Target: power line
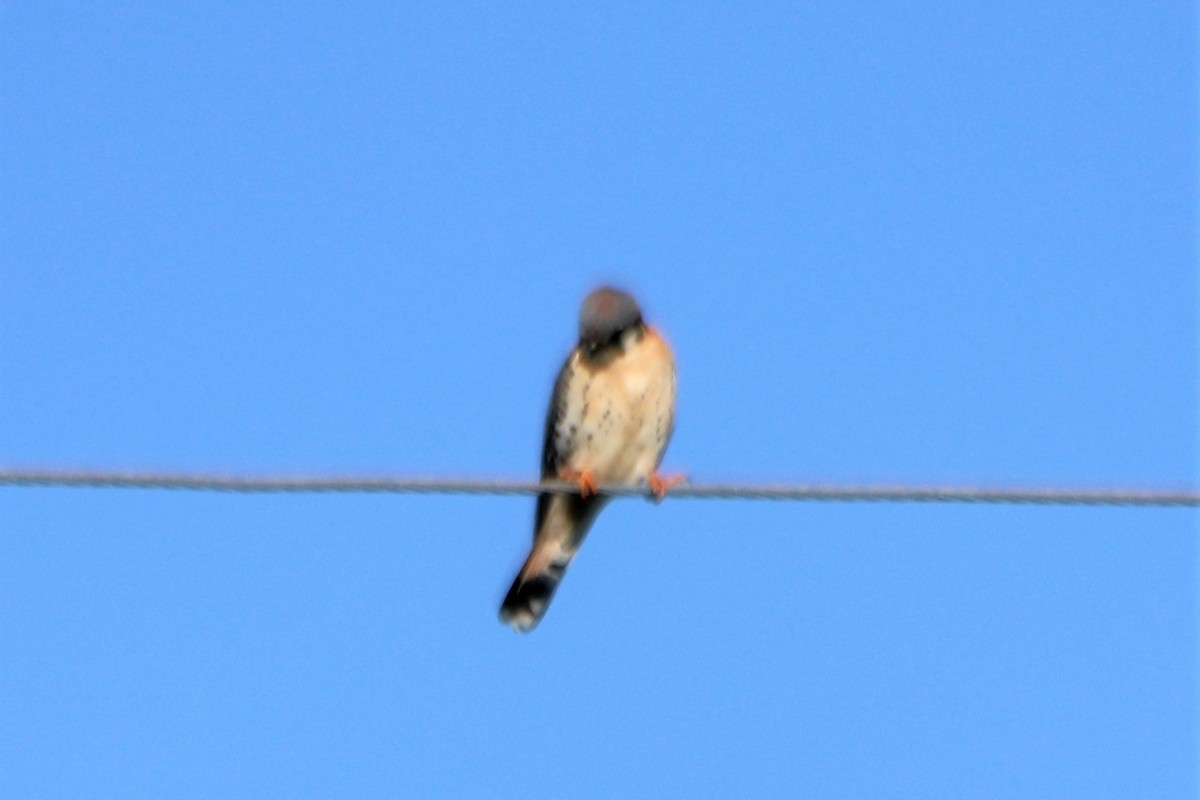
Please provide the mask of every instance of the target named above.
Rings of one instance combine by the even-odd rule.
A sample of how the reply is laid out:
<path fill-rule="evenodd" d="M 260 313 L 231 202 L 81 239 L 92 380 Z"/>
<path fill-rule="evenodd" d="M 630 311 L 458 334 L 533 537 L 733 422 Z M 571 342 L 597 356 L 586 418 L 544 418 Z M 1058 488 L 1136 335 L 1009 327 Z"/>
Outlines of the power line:
<path fill-rule="evenodd" d="M 227 476 L 187 473 L 0 469 L 0 486 L 19 486 L 166 489 L 252 493 L 359 492 L 428 494 L 529 495 L 544 492 L 577 493 L 576 484 L 559 481 L 542 482 L 513 480 L 334 477 Z M 1200 507 L 1200 491 L 1105 489 L 1004 488 L 925 486 L 853 486 L 701 484 L 688 483 L 670 489 L 671 498 L 865 502 L 914 502 L 1070 505 L 1149 506 Z M 605 486 L 602 493 L 613 496 L 648 496 L 646 486 Z"/>

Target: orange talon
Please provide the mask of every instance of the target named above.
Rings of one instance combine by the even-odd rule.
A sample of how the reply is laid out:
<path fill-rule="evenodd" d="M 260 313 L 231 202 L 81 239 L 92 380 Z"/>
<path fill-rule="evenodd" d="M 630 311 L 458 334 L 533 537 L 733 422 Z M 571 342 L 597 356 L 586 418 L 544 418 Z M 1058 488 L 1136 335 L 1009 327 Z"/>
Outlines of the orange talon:
<path fill-rule="evenodd" d="M 565 481 L 578 484 L 580 497 L 584 498 L 598 493 L 598 484 L 592 471 L 587 469 L 580 471 L 576 471 L 566 467 L 561 467 L 558 471 L 559 477 Z"/>
<path fill-rule="evenodd" d="M 657 472 L 652 472 L 648 479 L 649 486 L 658 501 L 661 502 L 669 490 L 671 488 L 686 481 L 686 475 L 682 474 L 664 477 Z"/>

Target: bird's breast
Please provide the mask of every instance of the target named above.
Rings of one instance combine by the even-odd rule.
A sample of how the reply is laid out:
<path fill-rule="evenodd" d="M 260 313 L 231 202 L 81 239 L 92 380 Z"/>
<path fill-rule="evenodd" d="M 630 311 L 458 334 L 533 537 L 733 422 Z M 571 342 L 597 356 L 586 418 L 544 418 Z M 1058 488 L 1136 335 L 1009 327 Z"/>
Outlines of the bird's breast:
<path fill-rule="evenodd" d="M 657 334 L 649 330 L 639 341 L 632 343 L 619 355 L 604 365 L 575 364 L 567 384 L 564 411 L 556 430 L 560 453 L 566 454 L 565 465 L 575 471 L 590 471 L 600 483 L 632 483 L 646 479 L 660 462 L 672 428 L 675 402 L 675 366 L 669 347 Z"/>

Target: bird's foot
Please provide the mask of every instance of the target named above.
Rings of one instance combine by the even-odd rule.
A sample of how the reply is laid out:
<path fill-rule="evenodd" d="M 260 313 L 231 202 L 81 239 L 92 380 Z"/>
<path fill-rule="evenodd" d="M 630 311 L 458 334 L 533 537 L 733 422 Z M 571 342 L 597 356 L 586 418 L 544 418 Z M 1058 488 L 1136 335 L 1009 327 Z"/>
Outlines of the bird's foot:
<path fill-rule="evenodd" d="M 683 474 L 664 476 L 656 472 L 652 472 L 648 479 L 649 486 L 657 501 L 661 502 L 669 490 L 673 487 L 686 481 L 687 477 Z"/>
<path fill-rule="evenodd" d="M 575 471 L 566 467 L 561 467 L 558 471 L 558 475 L 562 480 L 576 484 L 579 488 L 580 497 L 585 498 L 598 493 L 598 484 L 595 478 L 594 473 L 590 470 Z"/>

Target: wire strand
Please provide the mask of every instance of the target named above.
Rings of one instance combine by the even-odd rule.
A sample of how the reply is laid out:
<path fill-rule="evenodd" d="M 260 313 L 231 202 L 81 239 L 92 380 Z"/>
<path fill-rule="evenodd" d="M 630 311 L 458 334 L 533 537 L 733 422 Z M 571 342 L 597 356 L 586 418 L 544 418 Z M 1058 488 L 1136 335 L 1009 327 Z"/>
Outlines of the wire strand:
<path fill-rule="evenodd" d="M 376 477 L 262 476 L 229 476 L 189 473 L 0 469 L 0 487 L 73 487 L 163 489 L 249 493 L 356 492 L 426 494 L 527 495 L 546 492 L 577 493 L 580 487 L 568 482 L 556 481 Z M 1200 491 L 1108 489 L 1003 488 L 931 486 L 853 486 L 701 484 L 686 483 L 670 489 L 670 498 L 798 501 L 901 502 L 1192 507 L 1200 506 Z M 650 497 L 647 486 L 602 486 L 603 495 Z"/>

